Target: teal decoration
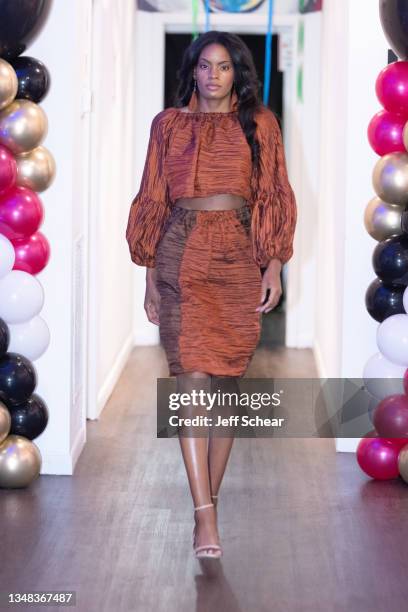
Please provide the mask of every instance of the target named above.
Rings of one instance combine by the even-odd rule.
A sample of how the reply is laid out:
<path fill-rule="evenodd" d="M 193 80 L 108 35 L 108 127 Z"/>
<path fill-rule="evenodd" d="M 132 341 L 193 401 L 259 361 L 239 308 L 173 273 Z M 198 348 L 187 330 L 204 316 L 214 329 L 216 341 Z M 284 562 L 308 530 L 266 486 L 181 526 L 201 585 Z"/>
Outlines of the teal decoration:
<path fill-rule="evenodd" d="M 299 65 L 297 73 L 297 98 L 300 103 L 303 103 L 303 65 Z"/>
<path fill-rule="evenodd" d="M 207 32 L 210 30 L 210 9 L 209 0 L 204 0 L 205 8 L 205 26 L 204 31 Z"/>
<path fill-rule="evenodd" d="M 298 53 L 299 55 L 303 54 L 304 48 L 304 35 L 305 37 L 304 22 L 302 18 L 299 23 L 298 34 L 297 47 Z"/>
<path fill-rule="evenodd" d="M 269 0 L 268 8 L 268 12 L 267 33 L 265 41 L 265 58 L 264 79 L 263 102 L 266 106 L 268 103 L 270 91 L 271 72 L 272 66 L 272 30 L 273 12 L 274 4 L 273 0 Z"/>
<path fill-rule="evenodd" d="M 192 0 L 192 33 L 191 31 L 192 37 L 192 41 L 196 40 L 197 39 L 199 35 L 198 20 L 198 11 L 199 9 L 198 0 Z"/>

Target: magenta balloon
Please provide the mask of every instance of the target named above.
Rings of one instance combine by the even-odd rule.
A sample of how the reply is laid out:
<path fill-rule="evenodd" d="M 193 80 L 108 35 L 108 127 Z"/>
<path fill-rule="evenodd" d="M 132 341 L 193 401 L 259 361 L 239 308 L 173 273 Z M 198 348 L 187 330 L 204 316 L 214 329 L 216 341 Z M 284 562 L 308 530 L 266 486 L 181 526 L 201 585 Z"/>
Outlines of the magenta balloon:
<path fill-rule="evenodd" d="M 382 110 L 374 115 L 369 124 L 367 132 L 369 142 L 374 151 L 381 156 L 398 151 L 406 152 L 403 140 L 403 131 L 407 118 L 402 115 L 391 113 L 386 110 Z"/>
<path fill-rule="evenodd" d="M 376 407 L 373 414 L 373 424 L 379 435 L 384 438 L 408 438 L 408 396 L 401 394 L 396 394 L 384 398 Z"/>
<path fill-rule="evenodd" d="M 404 446 L 408 444 L 408 438 L 383 438 L 387 441 L 397 447 L 398 450 L 401 450 Z"/>
<path fill-rule="evenodd" d="M 42 232 L 38 231 L 28 237 L 11 241 L 15 250 L 15 261 L 13 269 L 23 270 L 33 275 L 37 274 L 42 271 L 48 262 L 50 254 L 50 246 L 48 240 Z"/>
<path fill-rule="evenodd" d="M 379 100 L 383 107 L 390 112 L 399 113 L 408 116 L 408 61 L 396 61 L 386 66 L 379 74 L 376 81 L 376 93 Z"/>
<path fill-rule="evenodd" d="M 37 231 L 43 220 L 44 216 L 44 211 L 42 203 L 38 195 L 32 190 L 22 186 L 16 186 L 0 195 L 0 233 L 4 234 L 9 240 L 13 240 L 27 237 Z"/>
<path fill-rule="evenodd" d="M 0 144 L 0 193 L 1 193 L 10 188 L 16 183 L 17 173 L 17 164 L 15 159 L 11 151 L 6 147 Z"/>
<path fill-rule="evenodd" d="M 361 469 L 369 476 L 375 479 L 383 480 L 393 479 L 399 477 L 398 459 L 399 451 L 398 447 L 381 438 L 362 438 L 358 445 L 356 454 L 358 463 Z"/>

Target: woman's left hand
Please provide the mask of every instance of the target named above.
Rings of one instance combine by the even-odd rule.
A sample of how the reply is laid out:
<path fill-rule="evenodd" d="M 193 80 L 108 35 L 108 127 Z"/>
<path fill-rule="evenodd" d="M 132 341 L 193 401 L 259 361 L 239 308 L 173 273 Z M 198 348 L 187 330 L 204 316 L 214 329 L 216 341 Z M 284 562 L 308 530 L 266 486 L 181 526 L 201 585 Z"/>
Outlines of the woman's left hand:
<path fill-rule="evenodd" d="M 262 280 L 260 305 L 254 311 L 267 313 L 277 305 L 282 294 L 282 289 L 280 275 L 282 265 L 279 259 L 271 259 L 263 275 Z M 270 291 L 269 298 L 265 304 L 263 304 L 266 296 L 268 288 Z"/>

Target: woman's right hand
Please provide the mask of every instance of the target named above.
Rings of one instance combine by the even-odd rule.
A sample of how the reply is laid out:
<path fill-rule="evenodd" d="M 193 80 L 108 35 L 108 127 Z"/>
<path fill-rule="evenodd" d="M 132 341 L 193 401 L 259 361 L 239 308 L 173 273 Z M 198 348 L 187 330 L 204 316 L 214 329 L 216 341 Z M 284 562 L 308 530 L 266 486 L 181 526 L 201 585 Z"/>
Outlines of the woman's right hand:
<path fill-rule="evenodd" d="M 156 285 L 156 272 L 155 268 L 148 268 L 146 278 L 146 288 L 144 306 L 147 316 L 149 321 L 159 326 L 160 295 Z"/>

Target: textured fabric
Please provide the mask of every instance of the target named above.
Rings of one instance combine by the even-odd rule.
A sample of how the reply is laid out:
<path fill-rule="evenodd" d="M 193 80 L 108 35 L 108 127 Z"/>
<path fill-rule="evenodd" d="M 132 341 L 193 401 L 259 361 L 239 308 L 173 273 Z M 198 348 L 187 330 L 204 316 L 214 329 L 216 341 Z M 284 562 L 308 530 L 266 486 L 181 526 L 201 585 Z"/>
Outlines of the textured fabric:
<path fill-rule="evenodd" d="M 285 157 L 279 124 L 273 112 L 263 104 L 255 114 L 256 127 L 256 137 L 260 144 L 260 172 L 253 170 L 251 160 L 251 150 L 239 121 L 236 93 L 232 92 L 230 112 L 209 112 L 197 111 L 197 96 L 192 94 L 189 104 L 190 113 L 174 107 L 167 108 L 156 115 L 152 121 L 149 144 L 140 189 L 130 207 L 126 234 L 132 261 L 139 265 L 154 267 L 157 246 L 163 235 L 166 220 L 179 197 L 203 197 L 220 193 L 240 194 L 248 203 L 251 210 L 251 251 L 254 262 L 265 267 L 271 258 L 278 258 L 283 264 L 293 255 L 293 239 L 297 217 L 295 196 L 288 179 Z"/>
<path fill-rule="evenodd" d="M 192 210 L 174 206 L 167 221 L 164 234 L 157 248 L 156 263 L 156 285 L 160 295 L 159 327 L 161 343 L 166 351 L 170 376 L 192 371 L 200 371 L 219 376 L 242 376 L 245 372 L 259 340 L 261 331 L 261 313 L 255 311 L 261 296 L 261 272 L 252 257 L 250 235 L 251 210 L 247 204 L 240 208 L 227 210 Z"/>

